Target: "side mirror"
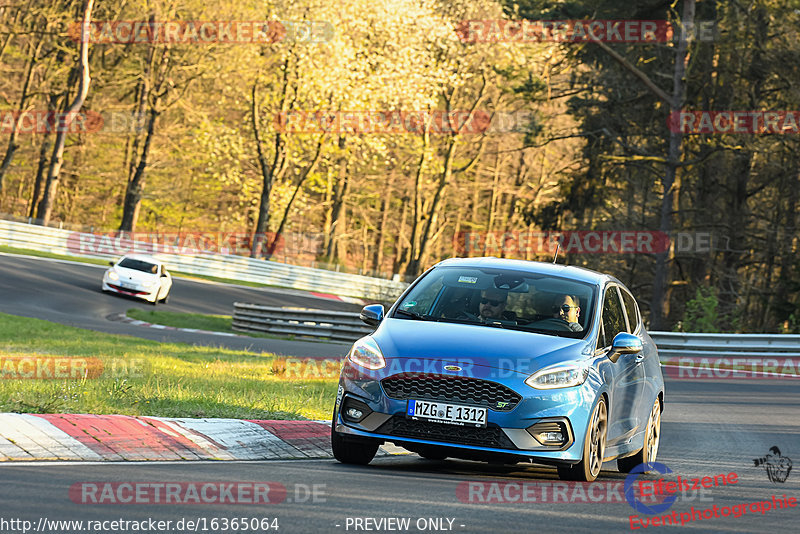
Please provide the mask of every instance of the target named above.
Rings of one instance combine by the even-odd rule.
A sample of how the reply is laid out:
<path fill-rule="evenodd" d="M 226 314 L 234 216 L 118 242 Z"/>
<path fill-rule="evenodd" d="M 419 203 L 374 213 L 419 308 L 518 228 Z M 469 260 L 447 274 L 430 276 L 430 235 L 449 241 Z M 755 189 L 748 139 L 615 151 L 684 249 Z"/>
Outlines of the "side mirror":
<path fill-rule="evenodd" d="M 380 304 L 372 304 L 364 307 L 360 313 L 360 319 L 369 326 L 377 326 L 382 320 L 384 316 L 384 306 Z"/>
<path fill-rule="evenodd" d="M 622 354 L 632 354 L 640 352 L 643 350 L 643 344 L 640 338 L 629 333 L 621 332 L 614 337 L 611 348 L 607 356 L 613 363 L 616 363 Z"/>
<path fill-rule="evenodd" d="M 114 263 L 116 262 L 112 261 L 107 262 L 109 263 L 109 265 L 113 267 L 116 264 Z"/>

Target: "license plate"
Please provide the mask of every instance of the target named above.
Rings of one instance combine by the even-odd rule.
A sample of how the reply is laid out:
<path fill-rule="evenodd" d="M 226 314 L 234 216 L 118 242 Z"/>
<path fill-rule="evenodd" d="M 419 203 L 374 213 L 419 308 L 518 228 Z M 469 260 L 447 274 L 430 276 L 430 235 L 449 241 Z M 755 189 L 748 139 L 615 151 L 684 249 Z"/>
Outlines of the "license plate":
<path fill-rule="evenodd" d="M 487 408 L 457 405 L 444 403 L 412 399 L 408 401 L 407 416 L 413 419 L 463 426 L 485 427 L 487 418 Z"/>

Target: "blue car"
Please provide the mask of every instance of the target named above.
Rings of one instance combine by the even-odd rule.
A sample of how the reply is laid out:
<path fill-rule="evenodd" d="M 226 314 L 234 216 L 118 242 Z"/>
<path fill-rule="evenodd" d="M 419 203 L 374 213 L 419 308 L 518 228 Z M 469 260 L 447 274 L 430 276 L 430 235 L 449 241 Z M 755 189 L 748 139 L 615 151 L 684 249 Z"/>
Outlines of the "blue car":
<path fill-rule="evenodd" d="M 335 459 L 350 464 L 369 464 L 381 443 L 391 442 L 429 459 L 459 458 L 506 463 L 525 461 L 556 466 L 561 479 L 590 481 L 597 479 L 603 462 L 616 459 L 619 470 L 627 473 L 639 464 L 656 461 L 664 399 L 664 384 L 656 347 L 643 326 L 637 303 L 627 288 L 614 277 L 578 267 L 494 258 L 446 259 L 420 276 L 385 314 L 383 305 L 365 306 L 360 318 L 378 329 L 354 343 L 343 364 L 333 416 L 331 439 Z"/>

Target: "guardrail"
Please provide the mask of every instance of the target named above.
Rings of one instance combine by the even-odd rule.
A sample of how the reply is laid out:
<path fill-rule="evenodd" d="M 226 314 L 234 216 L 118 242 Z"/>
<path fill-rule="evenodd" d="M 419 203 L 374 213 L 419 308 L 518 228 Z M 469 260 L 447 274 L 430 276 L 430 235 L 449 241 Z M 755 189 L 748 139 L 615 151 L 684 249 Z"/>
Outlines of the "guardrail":
<path fill-rule="evenodd" d="M 157 253 L 151 255 L 166 263 L 169 269 L 188 274 L 201 275 L 332 294 L 385 302 L 394 301 L 408 285 L 403 282 L 369 277 L 365 276 L 292 265 L 240 256 L 219 254 L 182 255 Z M 81 238 L 94 240 L 94 234 L 77 232 L 61 229 L 10 221 L 0 220 L 0 245 L 70 256 L 108 260 L 120 258 L 121 254 L 108 247 L 109 253 L 97 252 L 103 248 L 98 245 L 93 253 L 76 253 L 75 248 L 80 246 Z M 132 249 L 147 250 L 150 244 L 131 242 Z"/>
<path fill-rule="evenodd" d="M 236 302 L 234 306 L 233 326 L 235 330 L 306 336 L 341 341 L 353 341 L 375 330 L 361 321 L 358 313 L 290 308 L 271 307 Z M 656 344 L 662 361 L 680 357 L 734 358 L 739 357 L 800 357 L 800 335 L 766 334 L 712 334 L 660 332 L 648 332 Z"/>
<path fill-rule="evenodd" d="M 289 335 L 297 335 L 341 341 L 353 341 L 375 330 L 359 320 L 359 315 L 349 312 L 342 312 L 296 308 L 271 307 L 253 304 L 234 302 L 233 329 L 239 331 Z"/>
<path fill-rule="evenodd" d="M 778 334 L 726 334 L 649 332 L 658 348 L 661 360 L 672 358 L 684 357 L 701 358 L 739 358 L 745 356 L 765 358 L 772 357 L 800 357 L 800 335 Z"/>

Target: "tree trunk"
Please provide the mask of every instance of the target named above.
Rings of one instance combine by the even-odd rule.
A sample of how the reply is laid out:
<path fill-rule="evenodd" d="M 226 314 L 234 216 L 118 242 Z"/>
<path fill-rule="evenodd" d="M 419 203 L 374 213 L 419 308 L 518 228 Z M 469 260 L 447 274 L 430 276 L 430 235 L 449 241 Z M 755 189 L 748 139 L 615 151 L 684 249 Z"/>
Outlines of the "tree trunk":
<path fill-rule="evenodd" d="M 418 254 L 419 238 L 419 231 L 423 209 L 422 204 L 423 195 L 422 192 L 422 178 L 424 173 L 430 138 L 427 124 L 422 136 L 422 147 L 419 161 L 415 175 L 414 192 L 414 201 L 412 215 L 411 230 L 409 239 L 410 243 L 407 252 L 407 256 L 402 259 L 402 272 L 409 274 L 410 265 L 413 263 Z"/>
<path fill-rule="evenodd" d="M 271 256 L 274 252 L 278 244 L 288 218 L 292 205 L 302 186 L 310 174 L 314 172 L 319 162 L 325 138 L 325 133 L 319 139 L 312 162 L 303 171 L 287 204 L 277 230 L 267 252 L 267 257 Z"/>
<path fill-rule="evenodd" d="M 274 151 L 272 164 L 270 166 L 263 151 L 259 112 L 260 108 L 257 98 L 257 87 L 260 79 L 257 76 L 253 83 L 251 105 L 252 125 L 256 145 L 259 167 L 262 177 L 262 190 L 259 203 L 258 216 L 254 232 L 250 257 L 255 258 L 262 257 L 262 250 L 266 242 L 266 234 L 268 227 L 270 212 L 271 191 L 273 184 L 282 177 L 287 167 L 286 148 L 286 141 L 282 132 L 276 132 L 274 139 Z M 283 67 L 282 90 L 280 112 L 287 111 L 289 87 L 289 58 L 284 61 Z"/>
<path fill-rule="evenodd" d="M 19 116 L 15 120 L 10 134 L 6 153 L 0 166 L 0 195 L 2 195 L 4 177 L 10 165 L 14 155 L 19 146 L 16 142 L 20 123 L 27 103 L 29 86 L 33 75 L 34 68 L 37 62 L 39 53 L 41 49 L 44 39 L 40 38 L 36 46 L 33 50 L 29 61 L 24 80 L 19 102 L 18 109 Z"/>
<path fill-rule="evenodd" d="M 381 267 L 383 262 L 385 241 L 387 232 L 388 217 L 392 191 L 392 186 L 395 179 L 395 171 L 393 168 L 392 172 L 387 174 L 385 189 L 382 193 L 383 197 L 381 203 L 381 220 L 377 230 L 377 234 L 375 248 L 372 260 L 372 270 L 376 273 L 381 272 Z"/>
<path fill-rule="evenodd" d="M 134 232 L 138 221 L 145 185 L 146 171 L 148 163 L 149 151 L 153 140 L 156 120 L 160 113 L 160 103 L 166 92 L 160 92 L 169 70 L 170 53 L 168 47 L 163 47 L 158 65 L 158 71 L 153 75 L 155 56 L 155 44 L 151 43 L 148 54 L 142 81 L 139 86 L 140 90 L 137 108 L 137 118 L 147 108 L 149 117 L 147 129 L 141 151 L 138 151 L 139 137 L 135 137 L 129 167 L 129 177 L 123 202 L 123 211 L 119 229 L 123 232 Z M 150 25 L 155 23 L 155 15 L 151 14 L 149 21 Z M 153 79 L 151 84 L 151 75 Z"/>
<path fill-rule="evenodd" d="M 444 190 L 449 182 L 453 172 L 453 164 L 456 148 L 456 136 L 450 136 L 446 155 L 444 163 L 444 168 L 440 176 L 434 196 L 427 214 L 427 220 L 420 238 L 417 254 L 413 256 L 406 270 L 406 275 L 414 275 L 419 274 L 420 267 L 427 260 L 427 252 L 432 231 L 438 220 L 438 213 Z"/>
<path fill-rule="evenodd" d="M 333 199 L 331 210 L 331 216 L 330 233 L 328 241 L 328 246 L 325 254 L 329 261 L 333 261 L 335 257 L 340 255 L 339 245 L 340 225 L 345 198 L 348 192 L 350 183 L 349 171 L 350 155 L 343 155 L 338 162 L 339 174 Z M 345 147 L 345 137 L 340 137 L 339 142 L 339 147 L 342 151 Z"/>
<path fill-rule="evenodd" d="M 49 168 L 43 197 L 39 209 L 38 217 L 43 225 L 47 225 L 51 218 L 57 192 L 58 182 L 63 161 L 64 148 L 67 128 L 61 128 L 57 133 Z M 78 93 L 66 112 L 65 124 L 71 124 L 73 115 L 79 111 L 87 96 L 91 80 L 89 70 L 88 54 L 89 44 L 88 32 L 91 19 L 94 0 L 86 0 L 82 25 L 82 37 L 80 45 L 80 63 L 79 72 L 80 80 Z"/>
<path fill-rule="evenodd" d="M 123 204 L 123 211 L 122 218 L 119 230 L 125 232 L 134 232 L 138 220 L 145 183 L 145 174 L 149 152 L 154 132 L 154 127 L 158 114 L 155 108 L 156 104 L 155 102 L 149 111 L 149 116 L 148 127 L 145 139 L 135 172 L 127 187 Z"/>

